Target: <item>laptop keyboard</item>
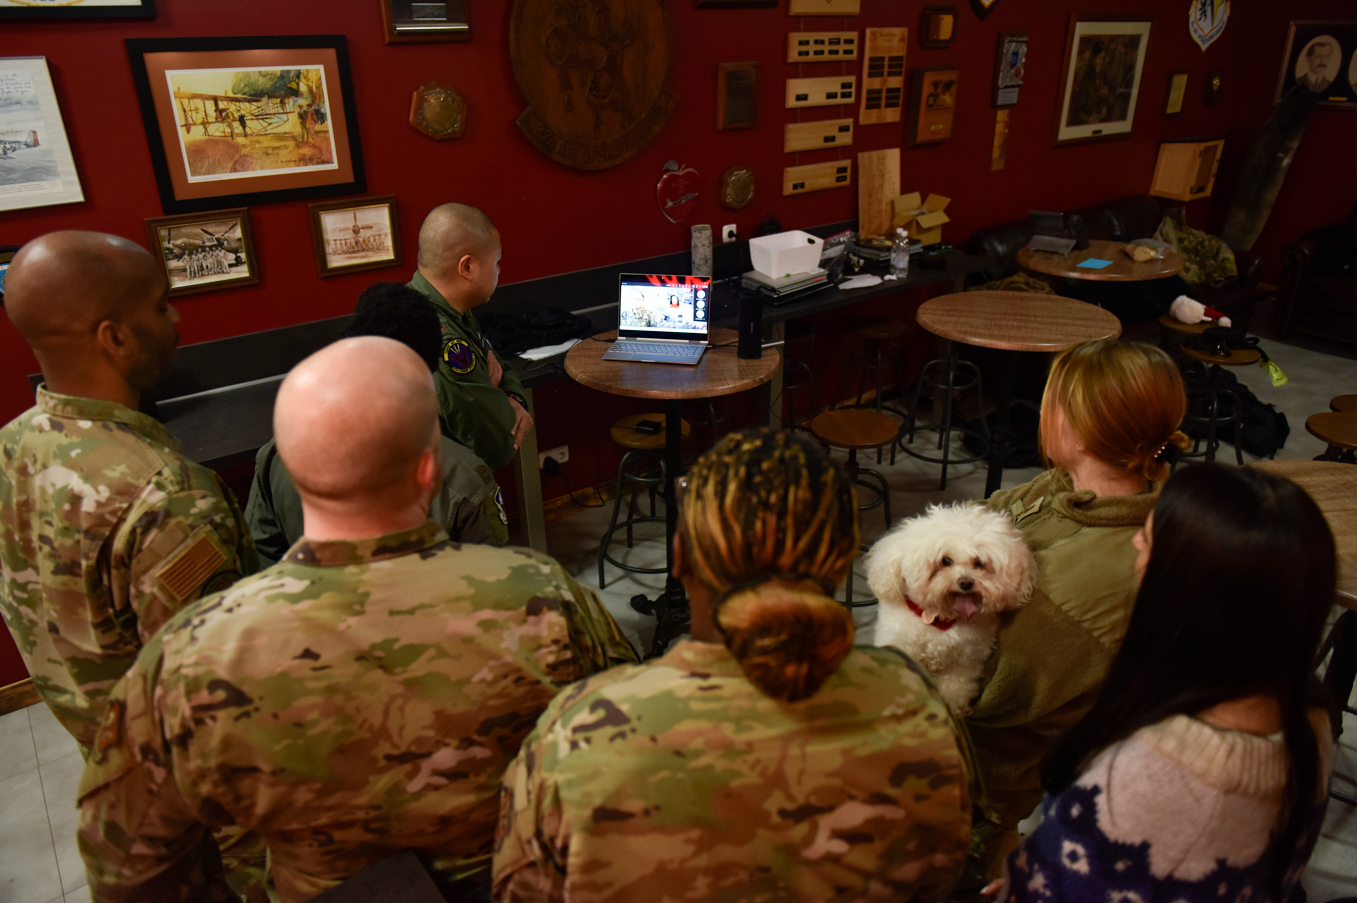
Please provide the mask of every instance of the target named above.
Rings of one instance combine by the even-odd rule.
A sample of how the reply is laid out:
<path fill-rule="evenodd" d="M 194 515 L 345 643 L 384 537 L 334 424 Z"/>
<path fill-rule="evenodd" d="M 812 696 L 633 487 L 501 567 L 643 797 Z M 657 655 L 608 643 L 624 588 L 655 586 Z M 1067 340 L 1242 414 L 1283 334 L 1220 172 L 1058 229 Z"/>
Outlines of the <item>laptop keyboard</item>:
<path fill-rule="evenodd" d="M 706 346 L 702 345 L 690 345 L 637 342 L 632 341 L 624 342 L 618 341 L 609 349 L 609 353 L 635 355 L 663 355 L 670 358 L 687 358 L 696 359 L 700 357 Z"/>

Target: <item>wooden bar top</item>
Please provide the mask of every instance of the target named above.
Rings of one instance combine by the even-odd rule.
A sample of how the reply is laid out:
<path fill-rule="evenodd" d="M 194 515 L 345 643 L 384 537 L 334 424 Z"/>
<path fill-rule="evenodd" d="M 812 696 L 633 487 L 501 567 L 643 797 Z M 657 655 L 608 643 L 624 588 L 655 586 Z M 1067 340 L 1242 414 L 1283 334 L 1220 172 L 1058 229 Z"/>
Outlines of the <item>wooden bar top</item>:
<path fill-rule="evenodd" d="M 1284 460 L 1280 461 L 1261 461 L 1251 466 L 1294 481 L 1308 492 L 1322 511 L 1334 535 L 1339 561 L 1337 590 L 1340 602 L 1346 607 L 1357 610 L 1357 466 L 1338 462 Z"/>
<path fill-rule="evenodd" d="M 767 383 L 781 364 L 781 356 L 777 348 L 764 349 L 762 358 L 755 360 L 740 359 L 736 353 L 737 332 L 729 329 L 712 329 L 709 336 L 711 345 L 697 366 L 601 360 L 617 334 L 615 330 L 579 342 L 566 353 L 565 368 L 569 376 L 581 384 L 607 393 L 639 398 L 670 399 L 709 398 L 737 393 Z"/>
<path fill-rule="evenodd" d="M 1052 276 L 1095 281 L 1140 281 L 1164 278 L 1179 274 L 1185 265 L 1182 257 L 1174 251 L 1168 251 L 1166 257 L 1139 264 L 1124 251 L 1125 242 L 1098 240 L 1090 240 L 1088 249 L 1071 251 L 1065 255 L 1042 251 L 1033 251 L 1025 247 L 1018 251 L 1017 262 L 1026 269 Z M 1111 265 L 1100 269 L 1079 268 L 1078 264 L 1090 258 L 1098 258 L 1112 261 Z"/>
<path fill-rule="evenodd" d="M 1017 351 L 1056 352 L 1085 341 L 1117 338 L 1122 327 L 1116 316 L 1094 305 L 1064 297 L 1025 292 L 973 291 L 940 296 L 924 303 L 917 312 L 917 321 L 926 329 L 941 337 L 976 346 Z"/>

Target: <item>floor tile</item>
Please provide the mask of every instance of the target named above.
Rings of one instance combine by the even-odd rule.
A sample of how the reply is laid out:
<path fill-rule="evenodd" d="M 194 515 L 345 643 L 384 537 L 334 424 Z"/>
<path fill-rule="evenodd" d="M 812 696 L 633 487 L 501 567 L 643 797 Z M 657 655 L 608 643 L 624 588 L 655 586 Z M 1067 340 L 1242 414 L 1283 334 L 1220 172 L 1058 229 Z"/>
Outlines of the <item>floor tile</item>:
<path fill-rule="evenodd" d="M 7 903 L 33 903 L 61 898 L 62 889 L 47 818 L 38 769 L 35 768 L 0 782 L 0 799 L 3 803 L 3 815 L 0 819 L 0 901 Z"/>
<path fill-rule="evenodd" d="M 38 762 L 42 764 L 66 757 L 80 748 L 75 740 L 56 718 L 45 704 L 40 703 L 26 708 L 29 715 Z"/>
<path fill-rule="evenodd" d="M 35 768 L 37 763 L 29 717 L 25 709 L 16 711 L 0 716 L 0 781 Z"/>
<path fill-rule="evenodd" d="M 64 903 L 92 903 L 90 893 L 87 886 L 65 894 L 64 899 Z"/>
<path fill-rule="evenodd" d="M 80 813 L 76 806 L 76 798 L 85 763 L 79 751 L 39 767 L 53 844 L 64 891 L 70 893 L 87 883 L 84 866 L 80 856 L 76 837 Z"/>

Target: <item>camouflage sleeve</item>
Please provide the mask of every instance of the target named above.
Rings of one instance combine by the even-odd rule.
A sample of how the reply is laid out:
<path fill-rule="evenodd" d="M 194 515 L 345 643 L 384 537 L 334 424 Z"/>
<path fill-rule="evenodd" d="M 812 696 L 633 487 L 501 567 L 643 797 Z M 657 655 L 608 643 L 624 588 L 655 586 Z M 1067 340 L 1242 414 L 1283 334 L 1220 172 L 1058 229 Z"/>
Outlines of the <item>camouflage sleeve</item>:
<path fill-rule="evenodd" d="M 640 662 L 636 652 L 615 621 L 593 592 L 585 588 L 561 570 L 560 575 L 568 587 L 572 603 L 563 609 L 571 639 L 576 651 L 576 658 L 581 668 L 575 680 L 621 664 L 634 664 Z"/>
<path fill-rule="evenodd" d="M 77 800 L 81 812 L 77 839 L 94 903 L 140 903 L 140 901 L 234 900 L 221 875 L 220 858 L 206 826 L 195 817 L 195 809 L 183 796 L 174 778 L 174 747 L 167 741 L 156 706 L 161 647 L 157 638 L 147 645 L 131 670 L 115 687 L 80 784 Z"/>
<path fill-rule="evenodd" d="M 565 900 L 566 857 L 561 853 L 570 847 L 556 786 L 550 781 L 552 770 L 543 766 L 539 737 L 555 720 L 563 699 L 571 694 L 562 692 L 541 717 L 535 730 L 528 736 L 504 775 L 500 801 L 501 808 L 493 862 L 493 881 L 494 899 L 503 903 L 534 903 L 538 901 Z"/>
<path fill-rule="evenodd" d="M 275 446 L 270 441 L 257 452 L 254 473 L 244 513 L 251 537 L 265 566 L 270 566 L 280 561 L 290 545 L 278 518 L 271 483 L 271 466 L 276 455 Z"/>

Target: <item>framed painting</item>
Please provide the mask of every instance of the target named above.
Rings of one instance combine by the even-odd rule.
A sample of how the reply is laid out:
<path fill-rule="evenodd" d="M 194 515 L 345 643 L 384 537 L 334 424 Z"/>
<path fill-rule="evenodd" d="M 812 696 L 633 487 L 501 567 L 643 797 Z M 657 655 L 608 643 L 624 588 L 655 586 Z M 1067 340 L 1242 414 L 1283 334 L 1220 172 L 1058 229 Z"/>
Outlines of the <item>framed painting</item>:
<path fill-rule="evenodd" d="M 0 18 L 151 18 L 156 15 L 155 0 L 0 0 Z"/>
<path fill-rule="evenodd" d="M 1062 85 L 1059 91 L 1055 140 L 1057 145 L 1128 137 L 1132 130 L 1152 21 L 1146 18 L 1077 15 L 1071 17 L 1064 60 Z"/>
<path fill-rule="evenodd" d="M 162 205 L 167 213 L 194 213 L 217 208 L 360 193 L 366 188 L 345 36 L 344 35 L 131 39 L 126 42 Z"/>
<path fill-rule="evenodd" d="M 400 265 L 403 258 L 396 196 L 381 196 L 310 204 L 311 225 L 318 269 L 322 277 Z"/>
<path fill-rule="evenodd" d="M 45 57 L 0 58 L 0 211 L 23 209 L 78 202 L 84 199 Z"/>
<path fill-rule="evenodd" d="M 151 218 L 146 219 L 147 236 L 154 253 L 157 249 L 170 286 L 170 297 L 254 284 L 260 282 L 247 208 L 238 208 L 196 214 Z"/>
<path fill-rule="evenodd" d="M 1274 95 L 1274 103 L 1278 103 L 1286 92 L 1299 85 L 1319 95 L 1318 105 L 1357 109 L 1357 21 L 1292 21 L 1289 27 L 1286 45 Z"/>

